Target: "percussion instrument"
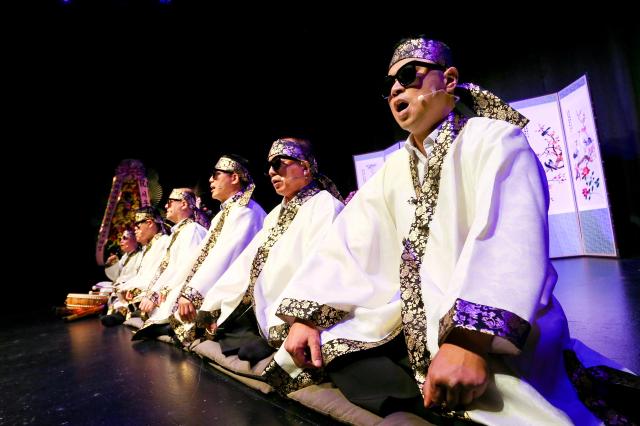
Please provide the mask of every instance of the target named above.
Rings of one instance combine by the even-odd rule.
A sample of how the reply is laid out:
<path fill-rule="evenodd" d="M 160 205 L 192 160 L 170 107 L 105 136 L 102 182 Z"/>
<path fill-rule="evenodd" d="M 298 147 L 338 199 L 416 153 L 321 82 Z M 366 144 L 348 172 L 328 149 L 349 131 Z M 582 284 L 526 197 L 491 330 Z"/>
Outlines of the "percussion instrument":
<path fill-rule="evenodd" d="M 107 294 L 83 294 L 69 293 L 66 298 L 65 305 L 68 309 L 77 309 L 90 308 L 98 306 L 107 304 L 109 295 Z"/>

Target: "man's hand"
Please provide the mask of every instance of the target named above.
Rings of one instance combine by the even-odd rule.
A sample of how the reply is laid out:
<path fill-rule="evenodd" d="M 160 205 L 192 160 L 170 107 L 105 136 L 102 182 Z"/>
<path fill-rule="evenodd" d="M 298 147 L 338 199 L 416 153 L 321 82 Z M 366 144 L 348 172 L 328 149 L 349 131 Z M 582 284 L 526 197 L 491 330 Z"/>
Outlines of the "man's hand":
<path fill-rule="evenodd" d="M 139 307 L 139 308 L 142 312 L 149 313 L 155 308 L 155 305 L 149 298 L 145 297 L 141 300 Z"/>
<path fill-rule="evenodd" d="M 212 324 L 207 325 L 206 331 L 211 335 L 215 336 L 218 327 L 216 322 L 210 323 Z"/>
<path fill-rule="evenodd" d="M 485 392 L 488 384 L 489 374 L 487 363 L 485 357 L 491 342 L 492 336 L 472 331 L 458 331 L 454 330 L 445 343 L 443 343 L 430 365 L 425 382 L 423 386 L 424 402 L 425 407 L 446 403 L 447 409 L 453 409 L 460 404 L 467 405 L 480 396 Z"/>
<path fill-rule="evenodd" d="M 196 310 L 193 304 L 189 300 L 184 297 L 180 297 L 178 304 L 178 308 L 179 314 L 182 320 L 188 322 L 193 322 L 196 317 Z"/>
<path fill-rule="evenodd" d="M 119 259 L 117 255 L 115 254 L 111 254 L 106 261 L 106 265 L 109 266 L 110 266 L 116 263 Z"/>
<path fill-rule="evenodd" d="M 320 335 L 319 330 L 312 326 L 299 322 L 295 322 L 291 327 L 287 337 L 284 343 L 285 349 L 292 357 L 297 366 L 303 368 L 321 368 L 323 364 L 321 352 Z"/>

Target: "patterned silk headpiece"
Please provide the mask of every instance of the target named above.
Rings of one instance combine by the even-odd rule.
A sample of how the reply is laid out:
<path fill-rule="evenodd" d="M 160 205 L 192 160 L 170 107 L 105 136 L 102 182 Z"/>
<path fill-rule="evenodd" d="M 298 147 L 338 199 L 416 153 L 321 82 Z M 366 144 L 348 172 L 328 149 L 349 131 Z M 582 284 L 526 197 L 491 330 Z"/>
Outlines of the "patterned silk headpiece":
<path fill-rule="evenodd" d="M 239 196 L 237 202 L 242 206 L 246 206 L 251 198 L 255 189 L 255 185 L 247 168 L 246 168 L 240 163 L 227 156 L 222 156 L 215 165 L 214 169 L 229 173 L 236 173 L 245 186 L 242 191 L 242 195 Z"/>
<path fill-rule="evenodd" d="M 162 216 L 160 214 L 155 208 L 148 206 L 142 207 L 137 210 L 135 214 L 135 222 L 137 223 L 146 220 L 150 219 L 155 222 L 161 225 L 163 222 Z"/>
<path fill-rule="evenodd" d="M 201 200 L 196 195 L 191 189 L 187 188 L 174 188 L 167 199 L 174 200 L 184 200 L 193 213 L 194 220 L 204 227 L 208 228 L 210 224 L 209 219 L 204 211 L 200 207 Z"/>
<path fill-rule="evenodd" d="M 276 156 L 281 155 L 291 157 L 303 161 L 307 161 L 310 165 L 311 173 L 315 175 L 318 171 L 318 168 L 316 160 L 312 153 L 303 145 L 294 140 L 286 139 L 277 139 L 272 145 L 268 155 L 269 160 Z"/>
<path fill-rule="evenodd" d="M 214 169 L 229 173 L 236 173 L 241 180 L 249 184 L 254 183 L 248 170 L 240 163 L 227 156 L 222 156 L 218 161 L 214 167 Z"/>
<path fill-rule="evenodd" d="M 288 139 L 277 139 L 272 145 L 268 155 L 269 160 L 279 155 L 291 157 L 301 161 L 307 161 L 310 166 L 310 172 L 314 179 L 320 184 L 321 188 L 326 190 L 332 194 L 337 199 L 343 202 L 343 200 L 336 186 L 331 179 L 319 172 L 317 162 L 307 145 L 304 145 L 294 140 Z"/>
<path fill-rule="evenodd" d="M 450 67 L 452 64 L 451 52 L 449 47 L 445 44 L 439 41 L 422 38 L 408 39 L 403 41 L 396 47 L 389 65 L 389 69 L 396 63 L 403 59 L 410 58 L 419 59 L 424 61 L 438 64 L 444 67 Z"/>
<path fill-rule="evenodd" d="M 192 190 L 185 188 L 174 188 L 167 199 L 176 200 L 185 200 L 190 208 L 196 207 L 196 197 Z"/>

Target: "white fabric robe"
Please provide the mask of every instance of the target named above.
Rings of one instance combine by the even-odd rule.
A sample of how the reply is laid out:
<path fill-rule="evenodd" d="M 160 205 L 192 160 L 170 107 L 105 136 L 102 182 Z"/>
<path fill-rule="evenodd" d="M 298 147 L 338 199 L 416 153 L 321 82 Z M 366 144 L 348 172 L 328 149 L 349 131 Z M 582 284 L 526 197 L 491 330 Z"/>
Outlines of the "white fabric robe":
<path fill-rule="evenodd" d="M 120 271 L 119 275 L 114 279 L 114 284 L 116 287 L 134 277 L 137 273 L 142 261 L 142 250 L 138 250 L 132 254 L 125 254 L 120 261 L 124 264 L 126 261 L 126 265 L 124 265 Z M 127 261 L 127 258 L 131 258 Z"/>
<path fill-rule="evenodd" d="M 130 279 L 135 276 L 142 260 L 142 250 L 137 250 L 132 253 L 126 253 L 115 263 L 109 266 L 105 267 L 105 274 L 111 281 L 102 281 L 96 284 L 94 289 L 99 289 L 103 292 L 110 290 L 115 286 Z"/>
<path fill-rule="evenodd" d="M 204 297 L 233 262 L 237 258 L 263 226 L 263 222 L 266 214 L 260 205 L 251 199 L 246 206 L 236 206 L 231 208 L 216 242 L 199 268 L 187 285 Z M 171 314 L 174 306 L 181 294 L 186 279 L 211 233 L 215 229 L 222 214 L 222 210 L 213 219 L 208 232 L 197 249 L 191 256 L 191 261 L 184 264 L 180 275 L 181 285 L 174 287 L 161 306 L 155 310 L 149 321 L 160 323 L 166 322 Z M 176 312 L 176 317 L 180 315 Z"/>
<path fill-rule="evenodd" d="M 488 391 L 467 409 L 472 420 L 488 424 L 568 424 L 591 424 L 600 422 L 580 403 L 564 371 L 560 349 L 569 345 L 566 319 L 559 304 L 552 296 L 556 275 L 548 259 L 547 217 L 548 197 L 545 177 L 520 128 L 504 122 L 485 118 L 471 118 L 454 141 L 443 162 L 439 195 L 420 272 L 423 299 L 427 321 L 427 347 L 432 359 L 438 351 L 439 322 L 459 299 L 515 313 L 533 327 L 522 351 L 507 339 L 494 336 L 490 364 L 495 374 Z M 410 175 L 408 150 L 402 149 L 392 155 L 385 164 L 357 193 L 343 211 L 313 257 L 307 258 L 290 282 L 282 297 L 300 301 L 308 300 L 349 312 L 352 316 L 320 332 L 322 344 L 339 338 L 362 342 L 379 342 L 401 326 L 399 271 L 403 239 L 408 235 L 415 209 L 407 200 L 415 196 Z M 279 365 L 293 377 L 300 373 L 282 347 L 275 358 Z M 289 322 L 293 316 L 280 315 Z"/>
<path fill-rule="evenodd" d="M 269 319 L 270 308 L 277 300 L 301 262 L 314 248 L 324 236 L 335 218 L 342 209 L 343 204 L 326 191 L 322 190 L 306 201 L 299 209 L 295 217 L 287 229 L 270 250 L 268 258 L 255 284 L 254 291 L 256 319 L 260 330 L 263 336 L 268 336 L 268 329 L 274 321 L 283 322 L 275 317 Z M 252 263 L 258 249 L 265 241 L 271 229 L 276 225 L 282 204 L 275 207 L 265 218 L 263 228 L 231 266 L 222 276 L 218 282 L 206 295 L 201 310 L 212 311 L 221 310 L 217 323 L 221 325 L 239 304 L 249 285 Z"/>
<path fill-rule="evenodd" d="M 159 235 L 151 244 L 151 246 L 145 254 L 144 252 L 146 247 L 143 247 L 142 253 L 144 254 L 141 260 L 140 267 L 136 274 L 126 281 L 119 284 L 119 292 L 136 289 L 136 288 L 142 291 L 146 290 L 148 285 L 158 268 L 162 260 L 171 237 L 168 235 Z"/>
<path fill-rule="evenodd" d="M 163 290 L 168 290 L 167 295 L 171 293 L 175 288 L 179 288 L 183 282 L 185 278 L 186 269 L 185 265 L 192 264 L 195 256 L 199 253 L 199 245 L 207 233 L 207 229 L 194 221 L 183 226 L 169 250 L 169 259 L 166 268 L 148 291 L 147 297 L 154 293 L 159 293 Z M 145 325 L 152 323 L 162 322 L 168 318 L 172 305 L 165 300 L 151 312 Z M 181 223 L 181 221 L 172 227 L 172 234 L 174 233 Z M 151 275 L 151 281 L 155 275 Z"/>
<path fill-rule="evenodd" d="M 121 270 L 124 268 L 124 264 L 125 260 L 129 257 L 129 253 L 125 253 L 118 261 L 113 264 L 109 266 L 105 267 L 105 274 L 113 283 L 117 279 L 120 274 Z"/>

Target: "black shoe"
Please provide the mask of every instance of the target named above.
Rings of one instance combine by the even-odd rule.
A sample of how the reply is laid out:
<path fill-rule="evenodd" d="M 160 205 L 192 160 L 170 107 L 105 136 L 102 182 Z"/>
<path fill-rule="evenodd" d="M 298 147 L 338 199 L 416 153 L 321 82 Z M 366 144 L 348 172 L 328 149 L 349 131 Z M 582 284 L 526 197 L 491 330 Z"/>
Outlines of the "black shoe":
<path fill-rule="evenodd" d="M 239 349 L 238 354 L 238 359 L 248 361 L 252 367 L 258 362 L 266 358 L 276 350 L 268 344 L 265 340 L 260 338 L 253 341 L 244 345 Z"/>
<path fill-rule="evenodd" d="M 132 338 L 133 341 L 140 340 L 154 339 L 159 336 L 166 335 L 170 336 L 174 334 L 170 324 L 153 324 L 146 327 L 142 328 L 135 333 Z"/>
<path fill-rule="evenodd" d="M 108 327 L 122 324 L 125 320 L 125 317 L 121 314 L 117 312 L 116 313 L 100 317 L 101 322 L 103 325 Z"/>

